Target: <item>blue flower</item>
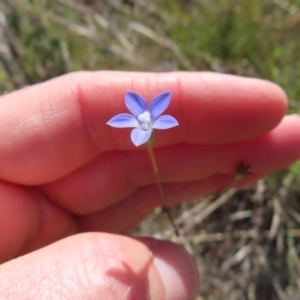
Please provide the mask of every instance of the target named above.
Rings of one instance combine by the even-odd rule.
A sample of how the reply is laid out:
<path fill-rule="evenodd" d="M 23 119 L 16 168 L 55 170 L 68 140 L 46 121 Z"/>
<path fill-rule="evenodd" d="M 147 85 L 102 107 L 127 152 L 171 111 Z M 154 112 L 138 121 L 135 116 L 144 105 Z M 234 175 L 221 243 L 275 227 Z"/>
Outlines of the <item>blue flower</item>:
<path fill-rule="evenodd" d="M 141 145 L 147 142 L 151 136 L 153 129 L 166 129 L 174 127 L 179 125 L 176 119 L 169 115 L 164 115 L 160 116 L 166 109 L 169 105 L 171 99 L 171 95 L 170 91 L 160 94 L 154 98 L 148 107 L 147 103 L 143 97 L 137 93 L 131 91 L 127 91 L 125 98 L 125 103 L 127 107 L 133 115 L 126 113 L 124 113 L 117 115 L 108 121 L 107 124 L 113 127 L 122 128 L 134 128 L 131 133 L 131 139 L 135 146 Z"/>

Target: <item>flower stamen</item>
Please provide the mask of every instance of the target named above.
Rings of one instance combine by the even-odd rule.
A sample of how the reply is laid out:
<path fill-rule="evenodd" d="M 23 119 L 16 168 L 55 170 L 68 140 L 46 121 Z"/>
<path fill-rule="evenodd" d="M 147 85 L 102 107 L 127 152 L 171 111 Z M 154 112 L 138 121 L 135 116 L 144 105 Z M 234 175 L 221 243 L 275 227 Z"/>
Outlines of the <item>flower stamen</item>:
<path fill-rule="evenodd" d="M 151 119 L 151 115 L 149 111 L 146 111 L 142 113 L 138 116 L 138 119 L 143 130 L 144 129 L 151 129 L 152 127 Z"/>

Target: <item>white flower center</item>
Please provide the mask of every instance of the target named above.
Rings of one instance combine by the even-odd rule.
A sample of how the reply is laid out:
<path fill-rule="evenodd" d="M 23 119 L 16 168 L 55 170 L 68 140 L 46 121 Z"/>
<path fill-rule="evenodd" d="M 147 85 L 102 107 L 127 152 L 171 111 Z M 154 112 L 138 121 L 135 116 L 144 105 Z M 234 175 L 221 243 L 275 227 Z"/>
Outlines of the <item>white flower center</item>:
<path fill-rule="evenodd" d="M 151 117 L 150 112 L 148 111 L 146 111 L 144 112 L 138 116 L 138 120 L 140 121 L 140 124 L 143 129 L 150 129 L 152 128 Z"/>

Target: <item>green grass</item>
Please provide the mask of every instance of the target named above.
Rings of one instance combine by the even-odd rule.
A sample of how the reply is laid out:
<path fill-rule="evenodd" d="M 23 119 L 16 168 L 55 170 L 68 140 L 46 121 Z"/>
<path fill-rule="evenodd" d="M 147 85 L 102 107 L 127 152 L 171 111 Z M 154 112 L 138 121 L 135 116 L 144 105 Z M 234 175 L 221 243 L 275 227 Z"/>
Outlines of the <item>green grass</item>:
<path fill-rule="evenodd" d="M 41 1 L 35 0 L 29 1 L 11 0 L 2 5 L 13 37 L 21 71 L 27 79 L 25 83 L 41 81 L 66 72 L 82 69 L 112 69 L 162 71 L 183 70 L 211 70 L 242 75 L 260 77 L 274 81 L 283 87 L 291 99 L 299 100 L 300 59 L 299 42 L 300 18 L 299 13 L 300 1 L 253 1 L 249 0 L 243 1 L 230 0 L 222 1 L 152 1 L 150 6 L 145 5 L 146 1 L 131 1 L 135 5 L 131 6 L 115 1 L 109 3 L 93 1 L 86 1 L 89 5 L 80 4 L 80 1 Z M 2 91 L 6 83 L 2 81 Z"/>
<path fill-rule="evenodd" d="M 98 70 L 102 69 L 144 71 L 207 70 L 267 79 L 276 82 L 285 90 L 290 100 L 289 112 L 299 112 L 300 105 L 300 0 L 222 0 L 218 1 L 204 0 L 153 0 L 102 1 L 90 0 L 2 0 L 0 7 L 7 24 L 1 27 L 5 34 L 0 34 L 1 49 L 0 54 L 0 92 L 4 93 L 76 70 Z M 199 299 L 283 299 L 295 299 L 298 292 L 300 233 L 295 229 L 299 228 L 300 164 L 296 163 L 288 170 L 278 172 L 263 182 L 264 189 L 263 198 L 257 201 L 258 186 L 239 191 L 186 234 L 191 243 L 202 274 L 202 290 Z M 141 228 L 143 233 L 157 233 L 165 221 L 154 213 Z M 230 264 L 228 259 L 249 246 L 252 251 L 240 262 Z M 179 218 L 183 211 L 193 212 L 190 204 L 184 204 L 173 211 Z M 250 211 L 249 217 L 233 221 L 232 213 L 241 211 Z M 239 238 L 227 235 L 234 230 Z M 202 242 L 195 242 L 199 234 Z M 246 230 L 250 236 L 242 237 Z M 199 205 L 198 199 L 192 205 Z M 212 241 L 218 235 L 219 241 Z M 258 235 L 251 235 L 253 230 Z M 271 239 L 272 229 L 275 233 Z M 180 225 L 185 228 L 184 222 Z"/>

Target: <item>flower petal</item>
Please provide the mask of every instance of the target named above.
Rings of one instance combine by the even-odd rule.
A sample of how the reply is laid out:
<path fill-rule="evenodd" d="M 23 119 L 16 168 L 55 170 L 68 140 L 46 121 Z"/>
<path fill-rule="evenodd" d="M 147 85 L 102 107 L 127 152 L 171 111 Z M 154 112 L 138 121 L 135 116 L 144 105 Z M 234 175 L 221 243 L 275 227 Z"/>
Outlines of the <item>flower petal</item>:
<path fill-rule="evenodd" d="M 179 125 L 178 121 L 173 117 L 169 115 L 164 115 L 157 118 L 157 119 L 152 126 L 152 128 L 159 129 L 168 129 Z"/>
<path fill-rule="evenodd" d="M 136 117 L 142 113 L 147 110 L 147 105 L 145 100 L 142 96 L 137 93 L 131 91 L 127 91 L 125 98 L 125 103 L 127 107 L 131 112 Z"/>
<path fill-rule="evenodd" d="M 140 125 L 138 121 L 135 117 L 131 115 L 126 113 L 122 113 L 115 116 L 107 122 L 107 124 L 113 127 L 121 128 L 125 128 L 140 127 Z"/>
<path fill-rule="evenodd" d="M 171 98 L 171 92 L 169 91 L 161 94 L 160 94 L 153 99 L 150 105 L 150 108 L 149 108 L 152 118 L 153 122 L 160 114 L 162 114 L 168 106 L 170 102 Z"/>
<path fill-rule="evenodd" d="M 139 146 L 147 142 L 149 139 L 151 135 L 152 131 L 152 129 L 144 130 L 137 128 L 136 128 L 132 130 L 131 135 L 131 139 L 135 146 Z"/>

